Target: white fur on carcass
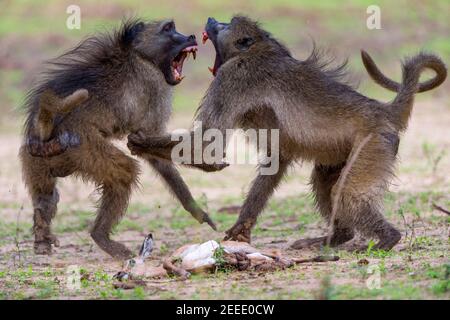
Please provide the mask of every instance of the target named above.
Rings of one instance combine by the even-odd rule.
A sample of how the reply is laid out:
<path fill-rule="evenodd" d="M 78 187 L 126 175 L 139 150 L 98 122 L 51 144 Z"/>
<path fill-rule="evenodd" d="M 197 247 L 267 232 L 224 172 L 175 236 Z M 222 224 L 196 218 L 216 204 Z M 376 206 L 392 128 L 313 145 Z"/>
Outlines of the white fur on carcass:
<path fill-rule="evenodd" d="M 244 242 L 228 241 L 224 241 L 219 244 L 214 239 L 201 244 L 195 244 L 183 246 L 174 253 L 174 257 L 180 259 L 182 268 L 190 272 L 199 272 L 215 268 L 216 261 L 214 258 L 214 253 L 217 248 L 223 247 L 225 252 L 230 253 L 238 253 L 238 252 L 246 254 L 253 264 L 258 264 L 267 261 L 271 261 L 276 254 L 272 253 L 266 254 L 257 251 L 259 250 Z"/>
<path fill-rule="evenodd" d="M 216 261 L 213 257 L 216 249 L 219 248 L 219 244 L 215 240 L 211 240 L 201 244 L 196 244 L 188 246 L 184 251 L 179 254 L 179 258 L 181 258 L 181 267 L 187 271 L 191 271 L 202 270 L 211 268 L 215 265 Z"/>

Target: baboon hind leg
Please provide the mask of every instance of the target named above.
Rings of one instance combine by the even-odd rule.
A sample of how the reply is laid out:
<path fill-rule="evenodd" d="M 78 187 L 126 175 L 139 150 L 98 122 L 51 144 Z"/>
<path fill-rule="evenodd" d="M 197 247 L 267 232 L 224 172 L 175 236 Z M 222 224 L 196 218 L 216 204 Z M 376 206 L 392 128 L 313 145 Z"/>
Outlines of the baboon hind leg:
<path fill-rule="evenodd" d="M 139 169 L 137 162 L 133 159 L 129 157 L 106 140 L 103 140 L 98 143 L 97 147 L 91 146 L 89 152 L 84 152 L 80 166 L 82 175 L 94 180 L 102 194 L 95 222 L 91 232 L 92 237 L 99 247 L 110 255 L 115 258 L 122 259 L 130 258 L 133 254 L 126 246 L 110 239 L 110 235 L 114 226 L 116 226 L 126 211 L 131 193 L 134 186 L 136 185 Z"/>
<path fill-rule="evenodd" d="M 336 220 L 342 219 L 342 221 L 354 227 L 357 231 L 370 238 L 378 238 L 379 242 L 375 245 L 374 249 L 380 249 L 389 250 L 398 243 L 401 237 L 400 232 L 384 218 L 382 211 L 384 195 L 391 177 L 396 155 L 389 142 L 381 136 L 373 136 L 362 149 L 349 171 L 346 179 L 343 185 L 336 216 Z"/>
<path fill-rule="evenodd" d="M 313 170 L 311 178 L 312 190 L 314 194 L 314 199 L 318 210 L 324 219 L 329 223 L 332 209 L 332 203 L 331 192 L 339 177 L 344 164 L 336 166 L 327 166 L 316 164 Z M 330 246 L 337 246 L 350 240 L 354 237 L 354 232 L 352 227 L 341 223 L 334 223 L 333 232 L 330 239 Z M 301 239 L 294 242 L 291 247 L 295 249 L 312 248 L 319 248 L 325 245 L 328 239 L 328 235 L 315 238 Z"/>
<path fill-rule="evenodd" d="M 59 200 L 59 195 L 56 186 L 56 179 L 50 173 L 48 165 L 41 159 L 32 158 L 23 146 L 20 152 L 20 157 L 22 162 L 23 178 L 32 199 L 34 211 L 33 218 L 33 231 L 35 239 L 34 244 L 34 252 L 37 254 L 52 254 L 52 245 L 59 246 L 59 240 L 51 233 L 51 221 L 57 213 L 57 204 Z"/>

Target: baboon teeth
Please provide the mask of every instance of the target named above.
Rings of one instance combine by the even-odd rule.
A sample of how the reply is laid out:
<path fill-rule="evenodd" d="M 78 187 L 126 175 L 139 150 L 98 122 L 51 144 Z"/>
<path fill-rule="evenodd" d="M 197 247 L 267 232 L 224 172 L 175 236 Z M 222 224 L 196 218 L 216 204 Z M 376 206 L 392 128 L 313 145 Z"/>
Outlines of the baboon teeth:
<path fill-rule="evenodd" d="M 176 68 L 174 68 L 174 76 L 176 81 L 181 81 L 184 77 L 183 75 L 182 77 Z"/>
<path fill-rule="evenodd" d="M 196 59 L 196 53 L 198 49 L 196 45 L 192 46 L 190 46 L 183 49 L 175 58 L 172 62 L 172 67 L 173 71 L 172 71 L 174 79 L 178 82 L 182 81 L 182 80 L 186 77 L 182 76 L 182 71 L 183 65 L 185 60 L 189 58 L 190 53 L 192 53 L 194 59 Z"/>
<path fill-rule="evenodd" d="M 208 69 L 214 76 L 214 69 L 212 67 L 208 67 Z"/>
<path fill-rule="evenodd" d="M 196 57 L 196 53 L 198 49 L 197 46 L 189 46 L 191 47 L 187 47 L 181 51 L 187 53 L 187 57 L 189 57 L 189 55 L 191 52 L 195 61 Z"/>

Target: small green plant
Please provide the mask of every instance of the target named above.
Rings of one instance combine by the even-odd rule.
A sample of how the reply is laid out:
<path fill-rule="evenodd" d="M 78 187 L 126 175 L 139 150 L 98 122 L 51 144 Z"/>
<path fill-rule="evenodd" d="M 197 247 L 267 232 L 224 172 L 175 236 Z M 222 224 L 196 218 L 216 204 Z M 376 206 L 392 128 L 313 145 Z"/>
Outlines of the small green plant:
<path fill-rule="evenodd" d="M 131 293 L 131 298 L 137 300 L 141 300 L 145 299 L 145 295 L 146 296 L 144 288 L 140 286 L 134 288 L 132 294 Z"/>
<path fill-rule="evenodd" d="M 213 257 L 216 262 L 215 264 L 216 266 L 215 272 L 228 272 L 230 271 L 227 265 L 227 263 L 225 257 L 226 252 L 225 251 L 224 247 L 220 246 L 214 251 Z"/>
<path fill-rule="evenodd" d="M 433 293 L 438 294 L 442 294 L 446 293 L 450 291 L 450 280 L 446 279 L 448 280 L 440 280 L 436 282 L 436 283 L 432 285 L 432 289 Z"/>
<path fill-rule="evenodd" d="M 370 239 L 368 243 L 368 245 L 366 251 L 366 255 L 370 256 L 371 253 L 373 248 L 375 245 L 375 243 L 373 239 Z"/>
<path fill-rule="evenodd" d="M 332 299 L 334 289 L 331 283 L 331 281 L 330 276 L 327 275 L 322 279 L 319 290 L 317 292 L 317 299 L 322 300 L 328 300 Z"/>
<path fill-rule="evenodd" d="M 160 247 L 160 253 L 163 255 L 168 253 L 169 251 L 169 249 L 165 243 L 162 243 Z"/>
<path fill-rule="evenodd" d="M 431 167 L 432 168 L 432 172 L 434 175 L 437 171 L 438 164 L 439 164 L 446 154 L 446 150 L 444 149 L 438 150 L 437 146 L 433 144 L 427 143 L 429 142 L 424 142 L 422 145 L 422 150 L 426 158 L 428 163 Z"/>

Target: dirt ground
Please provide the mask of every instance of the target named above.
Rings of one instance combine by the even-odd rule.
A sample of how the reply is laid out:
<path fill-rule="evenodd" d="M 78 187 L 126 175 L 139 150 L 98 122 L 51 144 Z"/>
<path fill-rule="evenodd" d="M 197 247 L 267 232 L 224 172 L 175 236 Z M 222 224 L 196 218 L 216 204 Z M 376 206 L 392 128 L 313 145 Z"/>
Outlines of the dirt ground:
<path fill-rule="evenodd" d="M 433 203 L 445 208 L 450 208 L 450 163 L 447 153 L 438 162 L 433 173 L 433 163 L 441 152 L 449 149 L 450 114 L 444 102 L 427 100 L 417 102 L 410 127 L 401 142 L 399 167 L 391 191 L 386 198 L 386 213 L 390 220 L 403 231 L 404 237 L 392 252 L 369 251 L 361 253 L 352 252 L 352 243 L 336 251 L 340 258 L 338 262 L 301 264 L 287 270 L 265 273 L 243 272 L 219 272 L 215 274 L 196 275 L 185 282 L 173 278 L 146 281 L 146 286 L 129 290 L 115 289 L 111 277 L 121 268 L 121 262 L 115 261 L 98 249 L 88 235 L 88 228 L 94 217 L 94 203 L 97 195 L 93 191 L 94 187 L 69 178 L 59 182 L 61 198 L 58 214 L 54 223 L 54 230 L 61 243 L 52 256 L 35 256 L 32 251 L 32 207 L 20 178 L 20 167 L 16 157 L 21 139 L 16 133 L 0 136 L 1 189 L 0 256 L 0 297 L 9 299 L 24 298 L 67 298 L 71 299 L 100 298 L 186 298 L 190 299 L 243 298 L 284 298 L 288 299 L 325 297 L 330 299 L 353 298 L 409 298 L 449 298 L 448 268 L 449 216 L 432 208 Z M 206 175 L 198 171 L 180 169 L 197 199 L 206 207 L 218 223 L 220 231 L 216 233 L 204 225 L 199 225 L 174 201 L 161 183 L 148 168 L 141 177 L 141 189 L 134 194 L 127 215 L 116 231 L 115 237 L 137 251 L 145 235 L 152 231 L 156 242 L 156 249 L 148 263 L 155 266 L 182 244 L 222 239 L 223 233 L 236 219 L 236 214 L 216 212 L 220 207 L 241 203 L 255 170 L 250 166 L 235 165 L 223 172 Z M 313 257 L 321 252 L 289 250 L 289 244 L 298 238 L 316 236 L 326 232 L 326 227 L 315 212 L 309 195 L 307 182 L 310 166 L 306 164 L 294 168 L 282 186 L 278 190 L 260 219 L 253 235 L 253 245 L 262 248 L 279 248 L 286 256 L 304 258 Z M 81 290 L 70 290 L 67 286 L 67 270 L 75 265 L 81 270 Z M 374 274 L 367 273 L 369 265 L 376 265 L 381 280 L 380 289 L 369 289 L 366 283 Z M 172 127 L 187 125 L 186 120 L 174 118 Z M 360 244 L 368 239 L 356 239 Z"/>

